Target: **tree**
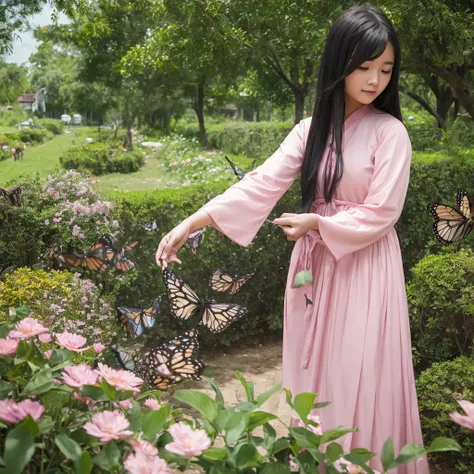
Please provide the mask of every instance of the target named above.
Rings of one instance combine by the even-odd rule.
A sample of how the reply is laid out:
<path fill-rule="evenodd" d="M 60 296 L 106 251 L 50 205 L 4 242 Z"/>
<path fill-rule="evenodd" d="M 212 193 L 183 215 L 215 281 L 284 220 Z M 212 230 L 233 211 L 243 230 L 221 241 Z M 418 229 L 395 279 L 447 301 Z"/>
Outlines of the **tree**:
<path fill-rule="evenodd" d="M 0 60 L 0 104 L 9 105 L 15 103 L 19 95 L 28 91 L 29 86 L 27 78 L 27 68 L 23 66 L 19 66 L 15 64 L 10 64 Z"/>

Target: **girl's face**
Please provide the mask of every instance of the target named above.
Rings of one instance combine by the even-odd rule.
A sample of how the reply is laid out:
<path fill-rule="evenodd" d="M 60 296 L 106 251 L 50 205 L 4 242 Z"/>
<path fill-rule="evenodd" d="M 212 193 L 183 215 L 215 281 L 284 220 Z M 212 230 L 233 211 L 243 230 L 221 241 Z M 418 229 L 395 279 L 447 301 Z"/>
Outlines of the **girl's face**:
<path fill-rule="evenodd" d="M 372 103 L 376 97 L 380 95 L 390 82 L 395 58 L 394 49 L 391 43 L 388 42 L 383 54 L 374 60 L 369 60 L 360 65 L 355 71 L 345 78 L 346 111 L 348 109 L 355 110 L 361 106 Z"/>

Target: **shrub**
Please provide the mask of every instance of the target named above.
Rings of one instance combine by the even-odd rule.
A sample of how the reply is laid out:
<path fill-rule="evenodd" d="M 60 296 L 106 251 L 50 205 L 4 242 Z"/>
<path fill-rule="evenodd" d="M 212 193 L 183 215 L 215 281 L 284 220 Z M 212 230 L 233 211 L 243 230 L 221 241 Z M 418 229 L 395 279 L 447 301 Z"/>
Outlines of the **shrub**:
<path fill-rule="evenodd" d="M 447 416 L 452 412 L 463 412 L 455 400 L 464 399 L 474 402 L 474 360 L 466 357 L 459 357 L 455 360 L 441 363 L 435 363 L 421 374 L 416 383 L 422 428 L 425 439 L 430 439 L 433 435 L 454 438 L 462 447 L 461 455 L 452 456 L 449 452 L 437 455 L 432 459 L 436 461 L 444 461 L 449 466 L 455 465 L 457 472 L 471 472 L 474 468 L 474 434 L 451 421 Z"/>
<path fill-rule="evenodd" d="M 25 128 L 12 135 L 16 135 L 17 139 L 22 142 L 28 144 L 26 145 L 32 144 L 32 145 L 36 144 L 40 144 L 52 138 L 53 134 L 49 131 L 44 129 L 39 129 L 35 128 L 31 129 L 29 128 Z"/>
<path fill-rule="evenodd" d="M 95 144 L 85 145 L 78 147 L 73 147 L 66 151 L 59 159 L 63 168 L 68 169 L 73 169 L 84 172 L 88 172 L 97 176 L 107 173 L 117 172 L 122 173 L 128 173 L 138 171 L 140 167 L 144 164 L 144 159 L 143 152 L 139 150 L 124 152 L 113 153 L 109 145 L 99 143 Z"/>
<path fill-rule="evenodd" d="M 5 149 L 3 149 L 0 145 L 0 161 L 2 161 L 12 158 L 12 153 L 10 148 L 8 147 Z"/>
<path fill-rule="evenodd" d="M 6 324 L 9 320 L 9 308 L 23 306 L 29 308 L 31 316 L 39 320 L 51 330 L 57 333 L 65 331 L 74 332 L 82 335 L 91 342 L 104 342 L 108 344 L 117 334 L 117 327 L 113 310 L 106 300 L 100 297 L 99 290 L 91 280 L 81 279 L 69 272 L 36 270 L 28 268 L 20 268 L 10 274 L 6 274 L 3 282 L 0 282 L 0 324 Z"/>
<path fill-rule="evenodd" d="M 43 118 L 45 119 L 40 119 L 39 118 L 38 123 L 47 130 L 55 135 L 58 135 L 64 132 L 64 125 L 60 120 L 48 119 Z"/>
<path fill-rule="evenodd" d="M 413 275 L 407 286 L 407 294 L 410 312 L 411 327 L 415 352 L 415 364 L 419 369 L 423 369 L 435 362 L 440 362 L 452 359 L 457 356 L 472 354 L 474 347 L 474 252 L 465 249 L 455 253 L 449 250 L 442 254 L 428 256 L 419 261 L 412 270 Z"/>

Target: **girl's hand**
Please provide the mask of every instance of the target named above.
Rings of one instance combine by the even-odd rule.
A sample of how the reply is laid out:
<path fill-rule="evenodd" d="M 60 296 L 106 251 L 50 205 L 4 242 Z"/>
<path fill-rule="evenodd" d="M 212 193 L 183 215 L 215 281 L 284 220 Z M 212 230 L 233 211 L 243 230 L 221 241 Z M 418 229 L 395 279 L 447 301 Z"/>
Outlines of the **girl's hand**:
<path fill-rule="evenodd" d="M 175 262 L 181 264 L 181 260 L 177 257 L 177 253 L 181 247 L 185 244 L 192 230 L 191 228 L 191 224 L 186 221 L 183 221 L 170 232 L 162 238 L 157 250 L 155 258 L 158 266 L 166 268 L 169 263 Z"/>
<path fill-rule="evenodd" d="M 280 226 L 289 241 L 295 241 L 297 240 L 311 230 L 318 230 L 318 216 L 313 213 L 297 214 L 285 213 L 273 221 L 274 224 Z"/>

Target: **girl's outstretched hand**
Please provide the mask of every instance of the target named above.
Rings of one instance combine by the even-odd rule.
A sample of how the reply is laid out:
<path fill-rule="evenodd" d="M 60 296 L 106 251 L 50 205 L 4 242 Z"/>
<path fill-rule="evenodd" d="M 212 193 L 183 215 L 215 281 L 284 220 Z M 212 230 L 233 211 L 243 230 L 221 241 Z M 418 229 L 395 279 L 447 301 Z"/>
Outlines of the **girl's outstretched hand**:
<path fill-rule="evenodd" d="M 159 245 L 155 256 L 156 262 L 160 267 L 166 268 L 169 263 L 175 262 L 181 264 L 181 260 L 177 256 L 177 254 L 180 249 L 186 242 L 189 236 L 192 231 L 190 223 L 183 221 L 162 238 Z"/>
<path fill-rule="evenodd" d="M 280 226 L 289 241 L 295 241 L 297 240 L 311 230 L 318 230 L 318 216 L 313 213 L 295 214 L 285 213 L 273 221 L 274 224 Z"/>

